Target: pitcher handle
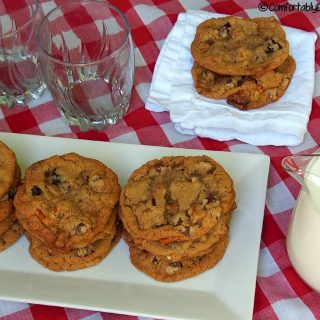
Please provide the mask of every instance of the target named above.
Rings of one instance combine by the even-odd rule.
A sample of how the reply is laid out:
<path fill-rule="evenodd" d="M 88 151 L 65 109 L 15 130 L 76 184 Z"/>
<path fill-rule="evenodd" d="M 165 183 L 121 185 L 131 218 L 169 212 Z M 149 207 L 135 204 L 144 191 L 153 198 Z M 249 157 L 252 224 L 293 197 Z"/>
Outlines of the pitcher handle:
<path fill-rule="evenodd" d="M 319 157 L 320 155 L 320 154 L 314 153 L 316 154 L 296 155 L 288 156 L 283 159 L 281 163 L 282 168 L 288 173 L 301 185 L 306 188 L 306 186 L 304 180 L 305 175 L 307 171 L 307 167 L 311 159 L 315 157 Z"/>

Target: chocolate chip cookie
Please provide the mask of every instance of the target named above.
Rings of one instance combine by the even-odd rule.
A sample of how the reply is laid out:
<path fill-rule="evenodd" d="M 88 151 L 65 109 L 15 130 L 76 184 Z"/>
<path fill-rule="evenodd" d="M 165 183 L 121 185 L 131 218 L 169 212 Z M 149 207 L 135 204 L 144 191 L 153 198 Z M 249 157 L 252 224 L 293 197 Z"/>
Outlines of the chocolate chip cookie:
<path fill-rule="evenodd" d="M 209 98 L 220 99 L 225 98 L 231 95 L 236 93 L 241 90 L 249 89 L 256 84 L 255 80 L 250 76 L 240 76 L 222 75 L 207 69 L 198 64 L 195 61 L 191 70 L 195 88 L 198 93 L 205 96 Z"/>
<path fill-rule="evenodd" d="M 296 68 L 296 64 L 294 59 L 290 56 L 279 67 L 260 76 L 254 78 L 255 83 L 249 87 L 244 89 L 242 88 L 235 93 L 227 97 L 227 103 L 234 106 L 238 107 L 239 109 L 246 110 L 259 108 L 271 103 L 275 102 L 283 96 L 287 89 L 290 83 Z"/>
<path fill-rule="evenodd" d="M 219 241 L 213 244 L 210 252 L 203 255 L 179 261 L 173 262 L 169 261 L 162 256 L 151 255 L 148 251 L 140 249 L 131 242 L 129 246 L 131 262 L 137 269 L 155 279 L 159 281 L 168 282 L 178 281 L 195 276 L 215 266 L 222 258 L 228 245 L 228 235 L 224 235 Z"/>
<path fill-rule="evenodd" d="M 106 233 L 105 237 L 94 242 L 85 247 L 74 249 L 64 253 L 52 250 L 47 247 L 45 243 L 35 237 L 29 235 L 30 246 L 29 249 L 30 255 L 39 263 L 45 267 L 53 271 L 72 271 L 85 268 L 96 265 L 104 259 L 119 240 L 119 236 L 116 233 L 116 228 L 110 233 Z"/>
<path fill-rule="evenodd" d="M 231 216 L 231 212 L 222 216 L 217 223 L 207 234 L 196 240 L 182 241 L 168 243 L 165 241 L 150 241 L 136 238 L 132 238 L 135 244 L 139 249 L 148 251 L 151 254 L 159 256 L 163 256 L 163 259 L 167 259 L 169 261 L 174 262 L 202 255 L 209 249 L 209 252 L 213 244 L 220 240 L 222 237 L 228 233 L 228 226 Z"/>
<path fill-rule="evenodd" d="M 284 31 L 279 23 L 273 17 L 252 19 L 233 17 L 225 17 L 223 18 L 214 18 L 204 21 L 197 27 L 196 34 L 191 46 L 191 52 L 194 59 L 197 63 L 206 68 L 217 73 L 228 75 L 258 75 L 274 69 L 280 66 L 288 56 L 289 52 L 289 45 Z"/>
<path fill-rule="evenodd" d="M 31 234 L 46 244 L 50 248 L 68 252 L 73 248 L 85 247 L 91 243 L 99 233 L 103 232 L 118 201 L 120 192 L 120 188 L 116 174 L 102 163 L 97 160 L 84 157 L 74 153 L 70 153 L 60 156 L 56 155 L 32 164 L 26 171 L 24 184 L 20 186 L 14 199 L 14 205 L 16 209 L 16 214 L 23 227 Z"/>
<path fill-rule="evenodd" d="M 222 166 L 209 157 L 205 156 L 184 157 L 180 156 L 171 156 L 156 160 L 149 161 L 134 172 L 129 179 L 121 194 L 120 201 L 120 216 L 127 231 L 134 237 L 150 240 L 159 240 L 171 242 L 175 241 L 194 240 L 206 234 L 217 222 L 222 214 L 228 213 L 235 204 L 235 193 L 232 180 Z"/>

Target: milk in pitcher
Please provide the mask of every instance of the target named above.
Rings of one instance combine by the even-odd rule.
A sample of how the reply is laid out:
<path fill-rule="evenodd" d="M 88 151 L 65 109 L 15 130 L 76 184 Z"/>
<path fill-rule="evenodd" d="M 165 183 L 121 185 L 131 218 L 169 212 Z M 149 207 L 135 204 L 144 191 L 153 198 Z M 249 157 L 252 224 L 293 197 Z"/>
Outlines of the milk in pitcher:
<path fill-rule="evenodd" d="M 287 248 L 290 260 L 295 270 L 308 285 L 320 293 L 320 157 L 315 157 L 308 164 L 304 178 L 305 185 L 301 191 L 291 218 L 287 234 Z"/>

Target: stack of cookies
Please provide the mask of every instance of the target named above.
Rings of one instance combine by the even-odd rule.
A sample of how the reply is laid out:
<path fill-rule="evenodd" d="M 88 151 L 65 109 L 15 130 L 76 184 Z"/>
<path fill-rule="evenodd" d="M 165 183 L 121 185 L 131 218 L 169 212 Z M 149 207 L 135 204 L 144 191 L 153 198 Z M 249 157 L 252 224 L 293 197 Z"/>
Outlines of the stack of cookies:
<path fill-rule="evenodd" d="M 14 210 L 13 203 L 13 199 L 17 188 L 20 182 L 21 175 L 21 171 L 14 153 L 7 145 L 0 141 L 0 251 L 2 251 L 18 240 L 22 232 L 22 229 L 20 224 L 17 220 Z"/>
<path fill-rule="evenodd" d="M 26 235 L 30 242 L 29 250 L 32 257 L 42 265 L 54 271 L 70 271 L 95 265 L 105 258 L 119 238 L 119 231 L 117 226 L 118 214 L 117 206 L 120 194 L 120 188 L 116 174 L 102 163 L 97 160 L 86 158 L 74 153 L 70 153 L 60 156 L 53 156 L 47 159 L 34 163 L 26 170 L 24 182 L 19 188 L 14 199 L 14 205 L 16 209 L 16 215 L 26 231 Z"/>
<path fill-rule="evenodd" d="M 233 17 L 225 17 L 223 18 L 214 18 L 204 21 L 197 27 L 196 34 L 191 46 L 191 53 L 194 59 L 194 64 L 192 68 L 192 75 L 196 91 L 200 94 L 210 98 L 219 99 L 227 99 L 227 103 L 243 110 L 259 108 L 276 101 L 286 92 L 296 67 L 295 60 L 289 54 L 289 45 L 284 31 L 279 23 L 273 18 L 261 18 L 249 19 Z"/>
<path fill-rule="evenodd" d="M 203 156 L 183 157 L 179 155 L 150 161 L 134 171 L 121 193 L 120 202 L 120 216 L 124 226 L 123 235 L 125 240 L 129 246 L 131 262 L 139 270 L 159 281 L 167 282 L 180 280 L 194 276 L 211 268 L 222 258 L 228 244 L 228 227 L 232 210 L 236 207 L 233 181 L 223 167 L 209 157 Z"/>

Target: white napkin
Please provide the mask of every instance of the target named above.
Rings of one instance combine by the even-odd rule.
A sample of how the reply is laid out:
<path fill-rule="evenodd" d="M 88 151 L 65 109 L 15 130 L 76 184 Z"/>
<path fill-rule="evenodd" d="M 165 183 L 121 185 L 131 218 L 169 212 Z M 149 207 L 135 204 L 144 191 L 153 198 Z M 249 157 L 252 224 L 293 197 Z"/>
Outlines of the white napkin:
<path fill-rule="evenodd" d="M 293 146 L 301 143 L 306 131 L 311 109 L 314 86 L 314 61 L 316 34 L 288 27 L 284 27 L 287 39 L 290 44 L 290 54 L 295 58 L 297 66 L 291 82 L 285 94 L 278 101 L 260 109 L 243 111 L 229 105 L 223 99 L 219 100 L 211 99 L 201 96 L 195 91 L 191 74 L 191 68 L 193 64 L 193 59 L 190 52 L 190 46 L 195 34 L 197 25 L 203 21 L 212 17 L 221 17 L 225 15 L 196 10 L 191 10 L 179 15 L 177 22 L 168 36 L 162 48 L 156 64 L 150 91 L 146 103 L 146 109 L 157 112 L 169 111 L 171 120 L 175 123 L 175 127 L 179 132 L 224 141 L 236 139 L 255 145 L 280 145 Z"/>

